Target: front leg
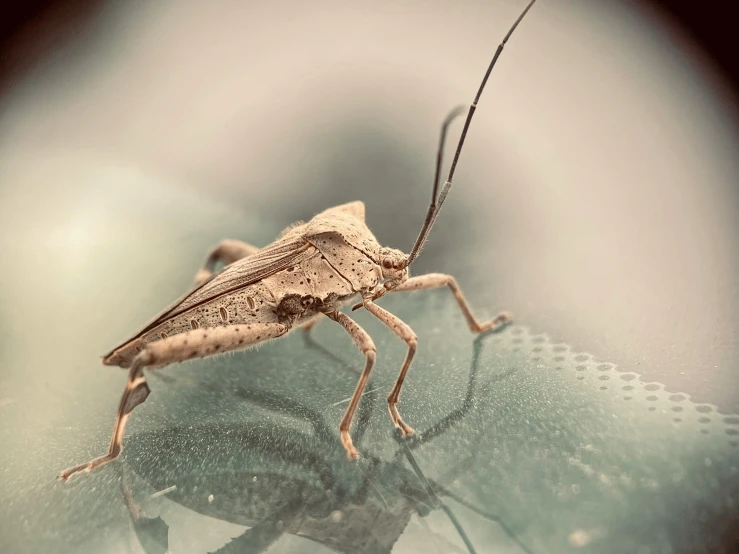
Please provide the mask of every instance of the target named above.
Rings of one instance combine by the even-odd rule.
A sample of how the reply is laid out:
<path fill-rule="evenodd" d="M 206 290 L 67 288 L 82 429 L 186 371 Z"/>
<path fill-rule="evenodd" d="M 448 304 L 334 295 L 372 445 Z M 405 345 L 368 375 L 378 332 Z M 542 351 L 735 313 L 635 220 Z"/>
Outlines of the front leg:
<path fill-rule="evenodd" d="M 222 241 L 210 251 L 203 265 L 198 271 L 194 280 L 194 285 L 199 285 L 213 275 L 216 264 L 220 262 L 226 265 L 243 258 L 254 254 L 260 250 L 260 248 L 241 241 L 230 239 L 226 239 Z"/>
<path fill-rule="evenodd" d="M 379 319 L 386 325 L 408 345 L 408 351 L 396 382 L 387 398 L 389 412 L 392 420 L 395 426 L 400 429 L 401 433 L 405 436 L 414 434 L 414 430 L 404 422 L 399 413 L 396 406 L 399 400 L 399 395 L 406 375 L 416 351 L 417 347 L 417 337 L 411 328 L 404 322 L 394 315 L 373 303 L 371 299 L 364 299 L 364 307 Z"/>
<path fill-rule="evenodd" d="M 389 292 L 395 292 L 423 290 L 448 286 L 451 290 L 464 315 L 470 330 L 476 333 L 480 333 L 501 328 L 512 321 L 511 315 L 506 312 L 502 312 L 493 319 L 489 321 L 481 323 L 476 319 L 470 307 L 454 277 L 446 274 L 432 273 L 410 278 L 400 285 Z"/>
<path fill-rule="evenodd" d="M 350 460 L 355 460 L 359 458 L 359 454 L 353 444 L 349 431 L 353 419 L 376 358 L 376 348 L 372 339 L 366 331 L 346 315 L 340 312 L 332 312 L 325 315 L 338 323 L 345 329 L 356 345 L 366 357 L 366 364 L 340 424 L 340 435 L 344 447 Z"/>

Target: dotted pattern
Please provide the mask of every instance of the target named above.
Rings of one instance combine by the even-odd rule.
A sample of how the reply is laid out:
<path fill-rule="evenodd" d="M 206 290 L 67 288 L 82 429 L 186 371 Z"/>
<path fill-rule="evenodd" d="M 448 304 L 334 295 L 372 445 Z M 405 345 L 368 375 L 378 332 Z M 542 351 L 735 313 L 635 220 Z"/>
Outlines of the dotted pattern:
<path fill-rule="evenodd" d="M 552 342 L 546 334 L 532 335 L 525 326 L 514 326 L 499 335 L 497 348 L 509 349 L 513 352 L 522 353 L 530 352 L 529 362 L 538 365 L 542 368 L 571 374 L 574 379 L 581 381 L 589 380 L 594 382 L 595 389 L 605 394 L 617 395 L 624 401 L 643 403 L 646 411 L 663 413 L 677 425 L 692 421 L 699 422 L 699 433 L 725 439 L 731 446 L 739 448 L 739 414 L 721 414 L 715 405 L 693 402 L 687 393 L 667 391 L 663 383 L 644 381 L 638 373 L 631 371 L 624 371 L 614 364 L 599 360 L 590 354 L 573 351 L 569 345 Z"/>
<path fill-rule="evenodd" d="M 364 222 L 364 203 L 357 201 L 330 208 L 317 215 L 306 224 L 304 232 L 307 237 L 311 237 L 326 233 L 336 233 L 341 236 L 343 240 L 358 250 L 376 259 L 380 246 L 376 239 Z"/>

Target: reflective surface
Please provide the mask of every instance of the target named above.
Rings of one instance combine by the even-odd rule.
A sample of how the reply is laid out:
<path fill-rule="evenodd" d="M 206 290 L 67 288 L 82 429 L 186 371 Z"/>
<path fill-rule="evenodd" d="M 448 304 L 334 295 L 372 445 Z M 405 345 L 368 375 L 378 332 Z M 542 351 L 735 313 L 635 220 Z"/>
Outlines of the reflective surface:
<path fill-rule="evenodd" d="M 594 552 L 715 551 L 729 535 L 736 509 L 739 418 L 720 416 L 713 406 L 693 403 L 687 396 L 669 393 L 630 374 L 515 325 L 497 333 L 472 339 L 450 294 L 439 292 L 386 298 L 382 304 L 413 325 L 423 344 L 403 395 L 402 411 L 421 433 L 409 442 L 394 437 L 384 400 L 404 351 L 403 344 L 364 313 L 356 316 L 378 342 L 378 366 L 361 405 L 353 434 L 364 457 L 357 463 L 348 463 L 335 430 L 356 379 L 362 361 L 340 329 L 327 320 L 309 338 L 297 333 L 257 351 L 150 372 L 153 394 L 135 413 L 121 460 L 66 484 L 55 481 L 53 472 L 103 449 L 124 372 L 101 370 L 111 389 L 99 391 L 111 404 L 80 423 L 88 405 L 99 403 L 81 379 L 66 381 L 74 390 L 75 411 L 65 417 L 83 432 L 55 421 L 33 446 L 14 440 L 4 418 L 5 444 L 41 454 L 28 460 L 14 455 L 10 482 L 26 482 L 7 497 L 6 508 L 42 520 L 20 520 L 35 532 L 26 536 L 21 525 L 11 532 L 13 551 L 256 552 L 272 544 L 272 552 L 422 552 L 561 552 L 583 546 Z M 4 407 L 7 416 L 23 412 L 13 404 Z"/>
<path fill-rule="evenodd" d="M 354 431 L 363 457 L 356 465 L 345 461 L 336 430 L 363 361 L 343 331 L 328 320 L 315 329 L 311 345 L 298 333 L 260 349 L 150 372 L 151 396 L 132 416 L 120 461 L 63 485 L 58 471 L 104 453 L 126 372 L 100 366 L 97 359 L 187 289 L 208 248 L 225 236 L 265 245 L 287 225 L 336 203 L 364 199 L 368 222 L 382 244 L 408 249 L 421 225 L 429 190 L 437 127 L 447 109 L 473 94 L 493 46 L 521 8 L 515 1 L 450 11 L 442 4 L 425 6 L 422 25 L 416 8 L 384 5 L 371 15 L 337 7 L 319 13 L 227 5 L 216 11 L 174 4 L 104 11 L 98 26 L 4 97 L 0 153 L 0 552 L 250 552 L 271 545 L 270 552 L 567 552 L 712 552 L 735 543 L 739 391 L 736 378 L 737 294 L 737 134 L 720 96 L 650 24 L 612 3 L 541 2 L 510 44 L 476 116 L 454 188 L 414 272 L 452 272 L 481 319 L 510 309 L 517 324 L 476 341 L 447 290 L 386 297 L 380 303 L 411 325 L 419 337 L 419 351 L 403 392 L 400 412 L 422 434 L 410 443 L 396 441 L 384 401 L 405 354 L 405 345 L 366 312 L 353 312 L 378 345 L 377 364 Z"/>
<path fill-rule="evenodd" d="M 396 441 L 384 401 L 405 352 L 405 345 L 365 311 L 352 313 L 378 344 L 378 360 L 354 430 L 363 459 L 349 464 L 338 439 L 337 427 L 363 361 L 343 330 L 327 320 L 315 329 L 310 341 L 298 332 L 261 349 L 149 371 L 152 396 L 133 413 L 121 460 L 65 484 L 55 479 L 61 469 L 104 452 L 126 372 L 94 364 L 102 345 L 119 339 L 189 285 L 191 273 L 210 241 L 194 232 L 210 220 L 226 236 L 244 236 L 237 230 L 259 218 L 178 190 L 176 214 L 188 214 L 188 221 L 158 221 L 144 211 L 127 211 L 126 232 L 117 237 L 115 216 L 104 221 L 109 205 L 131 205 L 144 193 L 150 210 L 160 214 L 173 197 L 171 188 L 127 175 L 118 185 L 110 172 L 104 184 L 86 191 L 89 203 L 100 195 L 102 209 L 74 222 L 96 228 L 101 234 L 76 233 L 74 225 L 53 234 L 58 243 L 27 257 L 22 273 L 4 273 L 5 307 L 19 305 L 11 291 L 33 291 L 34 301 L 24 300 L 27 310 L 4 314 L 16 327 L 5 331 L 3 399 L 3 538 L 8 552 L 165 552 L 256 552 L 270 544 L 273 552 L 313 552 L 320 547 L 345 552 L 501 552 L 562 552 L 581 547 L 597 552 L 713 551 L 732 540 L 730 522 L 736 518 L 739 418 L 650 382 L 517 324 L 501 332 L 474 339 L 447 290 L 390 295 L 381 304 L 414 327 L 421 344 L 399 405 L 404 416 L 421 433 L 416 441 Z M 488 318 L 502 306 L 476 302 L 477 315 Z M 266 242 L 268 229 L 254 228 L 254 243 Z M 470 298 L 492 297 L 483 290 L 466 286 Z M 137 295 L 127 292 L 136 281 L 148 284 Z M 71 256 L 77 247 L 87 256 Z"/>

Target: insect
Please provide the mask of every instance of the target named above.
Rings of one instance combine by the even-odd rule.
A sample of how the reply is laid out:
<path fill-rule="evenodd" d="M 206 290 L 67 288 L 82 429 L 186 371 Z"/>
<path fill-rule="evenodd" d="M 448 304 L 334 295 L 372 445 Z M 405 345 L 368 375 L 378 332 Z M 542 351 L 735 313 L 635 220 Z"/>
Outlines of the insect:
<path fill-rule="evenodd" d="M 409 268 L 420 252 L 448 194 L 469 126 L 488 78 L 506 43 L 535 1 L 531 0 L 499 45 L 467 114 L 447 179 L 439 192 L 440 171 L 447 129 L 452 120 L 463 113 L 463 108 L 455 108 L 442 123 L 431 201 L 424 223 L 410 254 L 380 245 L 365 223 L 364 203 L 358 201 L 327 209 L 309 221 L 288 227 L 274 242 L 261 249 L 241 241 L 225 240 L 212 250 L 196 276 L 194 287 L 136 334 L 103 357 L 103 364 L 129 369 L 128 380 L 120 402 L 108 454 L 63 471 L 59 478 L 66 480 L 75 473 L 92 470 L 113 460 L 121 453 L 124 429 L 133 409 L 146 400 L 150 391 L 143 370 L 250 347 L 285 335 L 295 328 L 309 329 L 324 316 L 342 326 L 365 357 L 365 365 L 339 427 L 341 440 L 349 459 L 356 460 L 359 456 L 348 431 L 376 358 L 376 348 L 371 336 L 339 308 L 359 296 L 362 301 L 353 308 L 362 307 L 379 319 L 407 344 L 408 350 L 397 379 L 387 399 L 390 417 L 404 437 L 415 432 L 402 418 L 397 408 L 401 389 L 417 348 L 417 338 L 410 326 L 377 304 L 377 300 L 388 293 L 450 287 L 471 331 L 479 333 L 499 328 L 512 320 L 506 312 L 483 324 L 476 319 L 453 276 L 438 273 L 409 277 Z M 220 272 L 213 273 L 218 262 L 226 264 Z"/>

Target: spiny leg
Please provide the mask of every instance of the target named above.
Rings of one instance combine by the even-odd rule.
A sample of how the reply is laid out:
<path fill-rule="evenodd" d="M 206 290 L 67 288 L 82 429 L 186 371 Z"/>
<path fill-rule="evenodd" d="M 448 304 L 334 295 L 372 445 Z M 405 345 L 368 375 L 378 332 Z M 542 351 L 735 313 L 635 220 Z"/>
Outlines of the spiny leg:
<path fill-rule="evenodd" d="M 61 473 L 60 478 L 66 481 L 73 474 L 83 471 L 90 471 L 115 459 L 121 453 L 124 430 L 133 409 L 145 401 L 150 391 L 142 369 L 149 367 L 162 367 L 173 363 L 248 347 L 260 342 L 282 336 L 289 330 L 287 326 L 278 323 L 246 324 L 192 330 L 147 344 L 144 348 L 133 360 L 130 367 L 128 381 L 120 402 L 108 453 L 89 462 L 68 469 Z"/>
<path fill-rule="evenodd" d="M 327 317 L 340 324 L 347 332 L 366 358 L 366 363 L 351 399 L 340 424 L 340 436 L 348 457 L 352 460 L 359 459 L 359 454 L 353 444 L 349 431 L 352 421 L 376 358 L 376 348 L 372 339 L 367 332 L 348 316 L 340 312 L 327 313 Z"/>
<path fill-rule="evenodd" d="M 446 286 L 450 288 L 455 298 L 461 309 L 471 331 L 476 333 L 480 333 L 501 328 L 512 321 L 512 316 L 506 312 L 499 313 L 494 319 L 481 323 L 476 319 L 470 307 L 454 277 L 448 274 L 432 273 L 410 278 L 390 292 L 399 292 L 431 289 Z"/>
<path fill-rule="evenodd" d="M 363 306 L 386 325 L 408 345 L 408 351 L 396 382 L 387 398 L 389 412 L 394 425 L 399 428 L 403 436 L 414 434 L 414 430 L 403 421 L 396 407 L 404 380 L 416 351 L 417 347 L 417 337 L 411 328 L 404 322 L 394 315 L 375 304 L 370 299 L 366 299 Z"/>
<path fill-rule="evenodd" d="M 194 280 L 194 284 L 198 285 L 212 276 L 214 272 L 216 264 L 221 261 L 225 266 L 238 260 L 256 253 L 260 248 L 241 241 L 230 239 L 224 239 L 210 251 L 203 265 L 198 271 Z"/>

